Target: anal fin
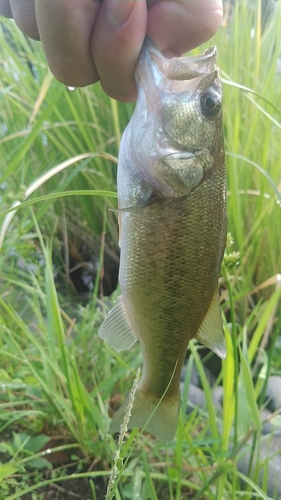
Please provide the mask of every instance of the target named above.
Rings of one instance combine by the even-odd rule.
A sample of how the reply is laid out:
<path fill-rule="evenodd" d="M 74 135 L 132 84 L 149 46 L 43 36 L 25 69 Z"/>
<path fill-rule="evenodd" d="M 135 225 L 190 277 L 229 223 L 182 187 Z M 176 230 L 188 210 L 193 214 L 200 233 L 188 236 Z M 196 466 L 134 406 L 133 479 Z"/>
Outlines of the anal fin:
<path fill-rule="evenodd" d="M 109 312 L 107 317 L 102 324 L 98 332 L 99 337 L 106 341 L 111 347 L 117 351 L 126 350 L 131 348 L 137 340 L 133 332 L 130 324 L 127 317 L 122 300 L 122 295 L 118 299 L 117 303 Z"/>
<path fill-rule="evenodd" d="M 195 336 L 196 339 L 210 349 L 221 358 L 225 360 L 226 354 L 226 346 L 223 331 L 220 306 L 219 304 L 218 295 L 217 291 L 216 291 L 212 300 L 209 308 L 200 326 L 198 331 Z"/>

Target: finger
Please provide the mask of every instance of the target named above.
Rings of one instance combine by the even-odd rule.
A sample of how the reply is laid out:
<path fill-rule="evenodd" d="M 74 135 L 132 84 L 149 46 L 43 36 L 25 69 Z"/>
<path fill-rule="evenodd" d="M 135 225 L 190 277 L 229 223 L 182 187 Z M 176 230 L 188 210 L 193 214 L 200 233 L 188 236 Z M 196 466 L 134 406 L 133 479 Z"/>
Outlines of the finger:
<path fill-rule="evenodd" d="M 36 15 L 40 36 L 49 66 L 55 77 L 61 82 L 68 86 L 81 87 L 94 83 L 99 79 L 92 56 L 91 49 L 91 37 L 95 21 L 100 5 L 98 0 L 35 0 L 35 5 Z"/>
<path fill-rule="evenodd" d="M 221 0 L 169 0 L 165 1 L 159 0 L 148 0 L 148 21 L 147 34 L 153 41 L 158 49 L 164 53 L 167 57 L 180 55 L 203 43 L 212 37 L 218 29 L 222 21 L 223 9 Z"/>
<path fill-rule="evenodd" d="M 100 78 L 101 84 L 106 93 L 112 97 L 121 101 L 127 102 L 135 100 L 137 94 L 134 76 L 134 72 L 136 64 L 146 32 L 147 13 L 146 0 L 105 0 L 101 8 L 96 22 L 92 40 L 92 50 L 97 70 Z"/>
<path fill-rule="evenodd" d="M 38 31 L 36 19 L 35 12 L 34 0 L 10 0 L 10 3 L 12 15 L 17 25 L 23 33 L 32 38 L 36 40 L 40 40 L 39 32 Z"/>
<path fill-rule="evenodd" d="M 13 16 L 11 9 L 9 0 L 0 0 L 0 15 L 5 17 L 8 18 L 12 18 Z"/>

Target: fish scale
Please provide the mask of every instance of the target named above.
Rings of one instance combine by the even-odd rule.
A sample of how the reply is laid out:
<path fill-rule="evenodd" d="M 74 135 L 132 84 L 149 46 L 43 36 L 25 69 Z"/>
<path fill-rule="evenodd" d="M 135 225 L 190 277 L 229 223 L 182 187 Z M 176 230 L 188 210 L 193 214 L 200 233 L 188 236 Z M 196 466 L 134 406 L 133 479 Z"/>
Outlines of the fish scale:
<path fill-rule="evenodd" d="M 189 341 L 194 337 L 225 358 L 225 348 L 217 290 L 219 273 L 225 245 L 227 224 L 225 174 L 221 109 L 221 86 L 215 63 L 216 49 L 210 49 L 201 56 L 167 60 L 148 40 L 142 51 L 136 73 L 139 94 L 134 113 L 121 141 L 118 168 L 118 194 L 121 256 L 119 278 L 122 296 L 100 328 L 99 335 L 117 350 L 130 348 L 136 340 L 140 341 L 143 358 L 142 377 L 137 390 L 129 427 L 143 426 L 160 438 L 170 440 L 175 434 L 180 404 L 180 375 Z M 118 411 L 111 424 L 110 431 L 119 431 L 126 408 L 126 401 Z M 180 77 L 173 78 L 173 70 L 179 61 L 181 70 Z"/>

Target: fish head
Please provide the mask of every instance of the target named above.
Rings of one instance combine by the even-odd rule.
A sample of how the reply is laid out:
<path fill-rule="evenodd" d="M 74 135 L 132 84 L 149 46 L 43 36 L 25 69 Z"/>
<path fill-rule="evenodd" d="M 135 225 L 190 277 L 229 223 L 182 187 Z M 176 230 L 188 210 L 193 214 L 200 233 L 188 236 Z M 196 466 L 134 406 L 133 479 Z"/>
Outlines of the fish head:
<path fill-rule="evenodd" d="M 136 80 L 138 87 L 138 97 L 134 114 L 130 123 L 131 151 L 130 163 L 137 168 L 141 176 L 156 192 L 165 197 L 179 197 L 187 194 L 209 176 L 215 167 L 217 155 L 223 155 L 222 118 L 222 87 L 216 64 L 216 47 L 210 47 L 202 55 L 168 59 L 157 50 L 151 41 L 147 39 L 142 50 L 136 72 Z"/>
<path fill-rule="evenodd" d="M 171 147 L 179 150 L 183 149 L 188 152 L 193 153 L 206 149 L 212 149 L 216 136 L 219 129 L 218 125 L 221 120 L 221 108 L 222 96 L 220 82 L 216 71 L 211 75 L 195 77 L 191 81 L 187 81 L 184 92 L 165 92 L 162 98 L 162 106 L 160 119 L 162 123 L 161 129 L 162 139 Z"/>

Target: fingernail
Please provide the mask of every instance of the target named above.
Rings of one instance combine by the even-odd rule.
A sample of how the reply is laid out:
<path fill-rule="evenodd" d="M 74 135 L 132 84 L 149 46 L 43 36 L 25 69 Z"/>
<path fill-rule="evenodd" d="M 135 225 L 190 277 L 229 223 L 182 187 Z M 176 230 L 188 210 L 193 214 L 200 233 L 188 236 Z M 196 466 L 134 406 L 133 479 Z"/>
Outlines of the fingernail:
<path fill-rule="evenodd" d="M 112 25 L 116 27 L 120 26 L 126 22 L 130 15 L 134 5 L 137 0 L 107 0 L 105 7 L 105 16 L 107 21 Z"/>

